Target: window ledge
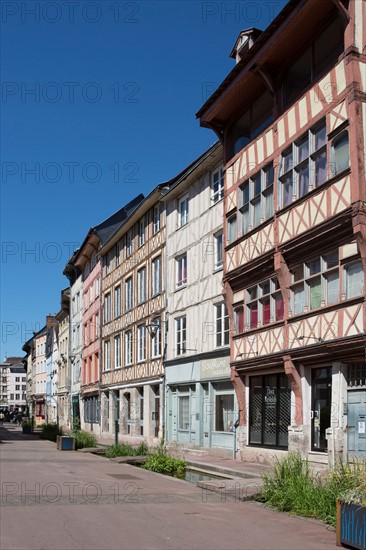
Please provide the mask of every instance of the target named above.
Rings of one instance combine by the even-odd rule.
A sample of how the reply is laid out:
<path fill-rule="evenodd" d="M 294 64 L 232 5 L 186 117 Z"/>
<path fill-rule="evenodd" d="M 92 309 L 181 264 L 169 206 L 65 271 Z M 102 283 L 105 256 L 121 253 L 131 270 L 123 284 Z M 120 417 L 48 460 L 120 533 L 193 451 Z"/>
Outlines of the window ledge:
<path fill-rule="evenodd" d="M 214 274 L 219 273 L 217 272 L 223 271 L 223 264 L 222 266 L 216 267 L 214 268 L 213 273 Z"/>
<path fill-rule="evenodd" d="M 187 284 L 184 284 L 180 286 L 175 288 L 175 292 L 179 292 L 181 290 L 185 288 L 187 288 Z"/>

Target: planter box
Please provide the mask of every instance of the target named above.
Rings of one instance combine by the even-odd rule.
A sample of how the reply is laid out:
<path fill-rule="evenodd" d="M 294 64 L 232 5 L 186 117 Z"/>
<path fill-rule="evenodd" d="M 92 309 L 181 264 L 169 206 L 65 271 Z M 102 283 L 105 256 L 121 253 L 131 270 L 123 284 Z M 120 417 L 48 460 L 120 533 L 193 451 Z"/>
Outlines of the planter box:
<path fill-rule="evenodd" d="M 23 426 L 22 429 L 22 433 L 25 434 L 31 434 L 32 432 L 32 427 L 30 426 Z"/>
<path fill-rule="evenodd" d="M 345 545 L 358 550 L 366 550 L 366 506 L 359 505 L 354 503 L 350 504 L 338 500 L 337 505 L 336 543 L 339 547 Z"/>
<path fill-rule="evenodd" d="M 63 451 L 75 451 L 75 439 L 74 437 L 66 436 L 57 436 L 57 449 Z"/>

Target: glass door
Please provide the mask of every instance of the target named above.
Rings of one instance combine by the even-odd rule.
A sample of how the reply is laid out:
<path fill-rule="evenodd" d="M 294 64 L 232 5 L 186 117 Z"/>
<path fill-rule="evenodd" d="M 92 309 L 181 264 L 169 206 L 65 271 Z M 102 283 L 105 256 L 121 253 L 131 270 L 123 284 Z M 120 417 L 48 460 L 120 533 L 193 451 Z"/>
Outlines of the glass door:
<path fill-rule="evenodd" d="M 331 389 L 332 383 L 331 368 L 319 368 L 315 369 L 312 369 L 312 398 L 311 425 L 312 437 L 312 450 L 315 451 L 327 452 L 326 429 L 330 427 L 331 420 L 330 416 L 331 412 Z"/>

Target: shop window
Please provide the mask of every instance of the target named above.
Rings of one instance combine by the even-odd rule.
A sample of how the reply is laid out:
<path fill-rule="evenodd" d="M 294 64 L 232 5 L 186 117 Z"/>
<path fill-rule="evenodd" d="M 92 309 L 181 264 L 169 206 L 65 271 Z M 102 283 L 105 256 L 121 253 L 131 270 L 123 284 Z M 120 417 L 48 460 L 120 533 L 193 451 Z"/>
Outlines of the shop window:
<path fill-rule="evenodd" d="M 249 444 L 256 445 L 287 448 L 288 444 L 288 427 L 291 421 L 291 391 L 288 379 L 285 374 L 273 374 L 275 375 L 257 376 L 250 378 L 250 398 L 249 409 L 250 413 L 249 424 Z"/>
<path fill-rule="evenodd" d="M 189 409 L 189 396 L 179 396 L 178 400 L 179 402 L 179 420 L 178 427 L 179 425 L 179 430 L 184 430 L 188 431 L 190 426 Z"/>
<path fill-rule="evenodd" d="M 215 431 L 224 431 L 233 432 L 235 420 L 234 415 L 234 395 L 222 395 L 218 394 L 220 395 L 216 395 L 215 404 Z"/>

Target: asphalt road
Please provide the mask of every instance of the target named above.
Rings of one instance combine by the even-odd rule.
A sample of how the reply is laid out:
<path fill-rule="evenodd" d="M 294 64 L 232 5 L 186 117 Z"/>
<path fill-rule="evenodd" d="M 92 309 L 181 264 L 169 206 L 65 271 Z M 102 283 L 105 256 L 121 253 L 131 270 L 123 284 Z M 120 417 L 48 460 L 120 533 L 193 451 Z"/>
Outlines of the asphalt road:
<path fill-rule="evenodd" d="M 191 549 L 274 549 L 278 550 L 335 549 L 335 532 L 316 522 L 293 517 L 272 511 L 258 504 L 231 499 L 200 489 L 189 483 L 146 471 L 129 465 L 116 463 L 101 457 L 86 453 L 57 451 L 55 444 L 30 435 L 22 435 L 17 428 L 5 424 L 6 429 L 0 427 L 0 550 L 56 550 Z"/>

